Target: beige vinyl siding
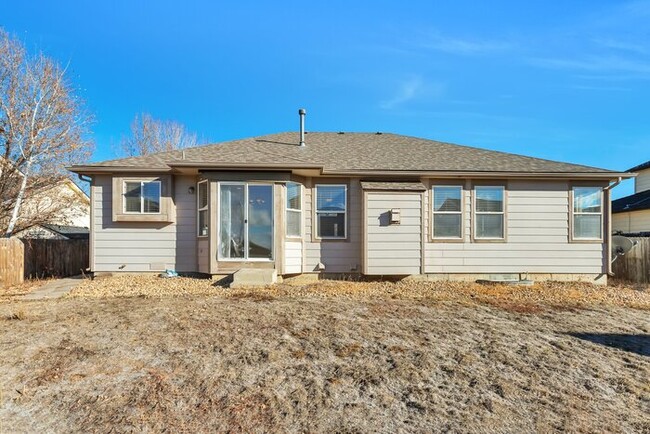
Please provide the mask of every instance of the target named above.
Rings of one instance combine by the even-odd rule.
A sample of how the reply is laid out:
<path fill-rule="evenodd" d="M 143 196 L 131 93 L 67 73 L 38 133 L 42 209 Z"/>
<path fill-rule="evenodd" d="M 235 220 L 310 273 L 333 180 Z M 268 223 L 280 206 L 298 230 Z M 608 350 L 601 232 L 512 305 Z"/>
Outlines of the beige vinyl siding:
<path fill-rule="evenodd" d="M 286 240 L 284 246 L 284 274 L 298 274 L 302 272 L 303 253 L 302 250 L 302 241 L 296 241 Z"/>
<path fill-rule="evenodd" d="M 612 231 L 621 231 L 627 233 L 650 232 L 650 209 L 646 210 L 641 210 L 628 212 L 624 212 L 613 214 L 612 219 Z"/>
<path fill-rule="evenodd" d="M 373 275 L 405 275 L 421 273 L 422 225 L 421 217 L 422 197 L 421 193 L 367 192 L 366 227 L 366 274 Z M 399 208 L 401 216 L 400 224 L 389 224 L 389 210 Z"/>
<path fill-rule="evenodd" d="M 206 236 L 198 239 L 197 243 L 198 245 L 198 271 L 201 273 L 206 273 L 206 274 L 210 272 L 209 265 L 210 261 L 209 244 L 209 240 Z"/>
<path fill-rule="evenodd" d="M 304 250 L 305 260 L 303 266 L 303 272 L 315 272 L 319 263 L 325 264 L 324 273 L 344 273 L 360 271 L 361 259 L 361 207 L 362 203 L 360 183 L 358 178 L 348 179 L 310 178 L 305 185 L 305 210 L 304 214 L 305 222 L 305 237 Z M 347 217 L 348 225 L 347 240 L 314 240 L 313 233 L 315 229 L 313 211 L 314 201 L 313 194 L 315 185 L 321 183 L 348 184 L 348 208 Z"/>
<path fill-rule="evenodd" d="M 99 175 L 94 177 L 92 200 L 93 211 L 94 251 L 94 271 L 101 272 L 139 272 L 158 271 L 168 268 L 190 272 L 197 271 L 196 218 L 196 195 L 189 195 L 188 188 L 195 185 L 195 177 L 174 177 L 174 202 L 173 211 L 176 215 L 175 223 L 153 222 L 112 222 L 112 178 L 108 175 Z"/>
<path fill-rule="evenodd" d="M 605 271 L 606 254 L 603 243 L 569 243 L 569 186 L 567 182 L 555 181 L 510 181 L 507 185 L 506 217 L 507 233 L 507 241 L 498 243 L 470 243 L 471 220 L 471 190 L 464 190 L 464 214 L 465 234 L 463 243 L 427 243 L 425 250 L 425 273 L 574 273 L 597 274 Z M 428 194 L 425 198 L 426 222 L 425 229 L 429 231 L 430 207 Z"/>
<path fill-rule="evenodd" d="M 639 174 L 635 179 L 635 193 L 639 193 L 645 191 L 650 190 L 650 169 L 646 169 L 637 173 Z"/>

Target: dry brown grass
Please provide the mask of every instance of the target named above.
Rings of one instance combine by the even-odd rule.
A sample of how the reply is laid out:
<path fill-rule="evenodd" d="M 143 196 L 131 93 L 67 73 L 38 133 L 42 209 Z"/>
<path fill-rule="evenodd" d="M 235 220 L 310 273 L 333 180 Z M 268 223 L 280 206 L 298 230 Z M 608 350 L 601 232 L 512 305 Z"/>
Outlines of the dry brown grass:
<path fill-rule="evenodd" d="M 621 306 L 622 302 L 645 307 L 647 292 L 638 296 L 609 293 L 616 288 L 564 288 L 556 284 L 530 288 L 476 287 L 471 285 L 338 283 L 326 282 L 301 287 L 277 286 L 258 291 L 217 289 L 208 281 L 138 279 L 129 291 L 139 296 L 101 298 L 100 280 L 85 283 L 73 296 L 53 301 L 17 302 L 0 306 L 0 397 L 0 431 L 25 432 L 280 432 L 650 432 L 650 322 L 648 311 Z M 20 321 L 7 320 L 8 315 L 22 308 L 31 313 Z M 557 305 L 559 300 L 574 300 L 568 309 Z M 145 290 L 141 284 L 156 285 L 156 290 Z M 176 297 L 164 296 L 160 285 Z M 591 294 L 598 302 L 584 303 Z"/>

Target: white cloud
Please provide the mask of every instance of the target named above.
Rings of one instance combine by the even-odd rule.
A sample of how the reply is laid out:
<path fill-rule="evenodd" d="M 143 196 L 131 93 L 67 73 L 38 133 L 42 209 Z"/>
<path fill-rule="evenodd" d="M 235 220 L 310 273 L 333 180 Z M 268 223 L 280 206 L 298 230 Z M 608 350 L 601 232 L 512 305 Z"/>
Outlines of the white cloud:
<path fill-rule="evenodd" d="M 440 51 L 452 54 L 465 55 L 483 55 L 498 52 L 506 51 L 514 47 L 512 43 L 504 41 L 500 41 L 479 39 L 467 39 L 443 36 L 438 34 L 430 35 L 422 41 L 420 45 L 424 48 Z"/>
<path fill-rule="evenodd" d="M 588 56 L 576 59 L 554 58 L 532 58 L 528 61 L 534 65 L 546 68 L 555 69 L 562 69 L 577 70 L 597 72 L 622 72 L 646 75 L 650 79 L 650 62 L 643 61 L 615 56 Z"/>
<path fill-rule="evenodd" d="M 380 107 L 386 110 L 390 110 L 402 105 L 407 102 L 414 100 L 420 97 L 424 94 L 431 94 L 433 89 L 437 95 L 442 92 L 442 86 L 438 84 L 427 88 L 424 83 L 421 77 L 415 76 L 402 81 L 399 85 L 395 95 L 389 99 L 380 102 Z"/>

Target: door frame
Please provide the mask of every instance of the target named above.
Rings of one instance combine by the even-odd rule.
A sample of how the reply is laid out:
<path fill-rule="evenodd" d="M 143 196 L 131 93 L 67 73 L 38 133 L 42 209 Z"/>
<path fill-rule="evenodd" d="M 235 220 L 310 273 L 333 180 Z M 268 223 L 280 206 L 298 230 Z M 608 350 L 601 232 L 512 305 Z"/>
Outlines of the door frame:
<path fill-rule="evenodd" d="M 271 263 L 275 261 L 275 219 L 275 184 L 271 182 L 260 182 L 256 181 L 252 182 L 244 181 L 218 181 L 217 186 L 216 225 L 216 236 L 217 261 L 230 262 L 256 262 Z M 245 204 L 244 209 L 244 258 L 228 258 L 222 256 L 220 247 L 221 239 L 220 235 L 221 229 L 221 217 L 220 213 L 221 207 L 221 185 L 240 185 L 244 186 L 244 200 Z M 271 258 L 248 258 L 249 242 L 249 222 L 249 202 L 248 204 L 249 193 L 248 189 L 250 185 L 262 185 L 271 187 Z"/>

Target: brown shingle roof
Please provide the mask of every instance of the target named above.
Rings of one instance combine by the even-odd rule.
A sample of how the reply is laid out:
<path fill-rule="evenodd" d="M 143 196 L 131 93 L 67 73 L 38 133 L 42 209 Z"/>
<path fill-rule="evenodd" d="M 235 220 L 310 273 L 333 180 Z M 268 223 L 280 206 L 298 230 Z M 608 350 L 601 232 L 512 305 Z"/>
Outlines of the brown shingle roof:
<path fill-rule="evenodd" d="M 387 182 L 361 181 L 361 188 L 364 190 L 380 190 L 403 191 L 425 191 L 426 187 L 422 183 L 418 182 Z"/>
<path fill-rule="evenodd" d="M 373 171 L 378 172 L 404 171 L 423 172 L 496 172 L 553 173 L 615 173 L 604 169 L 560 162 L 412 137 L 387 133 L 327 133 L 311 132 L 306 134 L 306 147 L 298 147 L 299 137 L 298 132 L 288 132 L 201 146 L 187 149 L 108 161 L 82 166 L 71 167 L 73 171 L 83 172 L 93 168 L 104 169 L 126 170 L 130 169 L 167 170 L 174 166 L 238 167 L 322 168 L 324 173 Z"/>

